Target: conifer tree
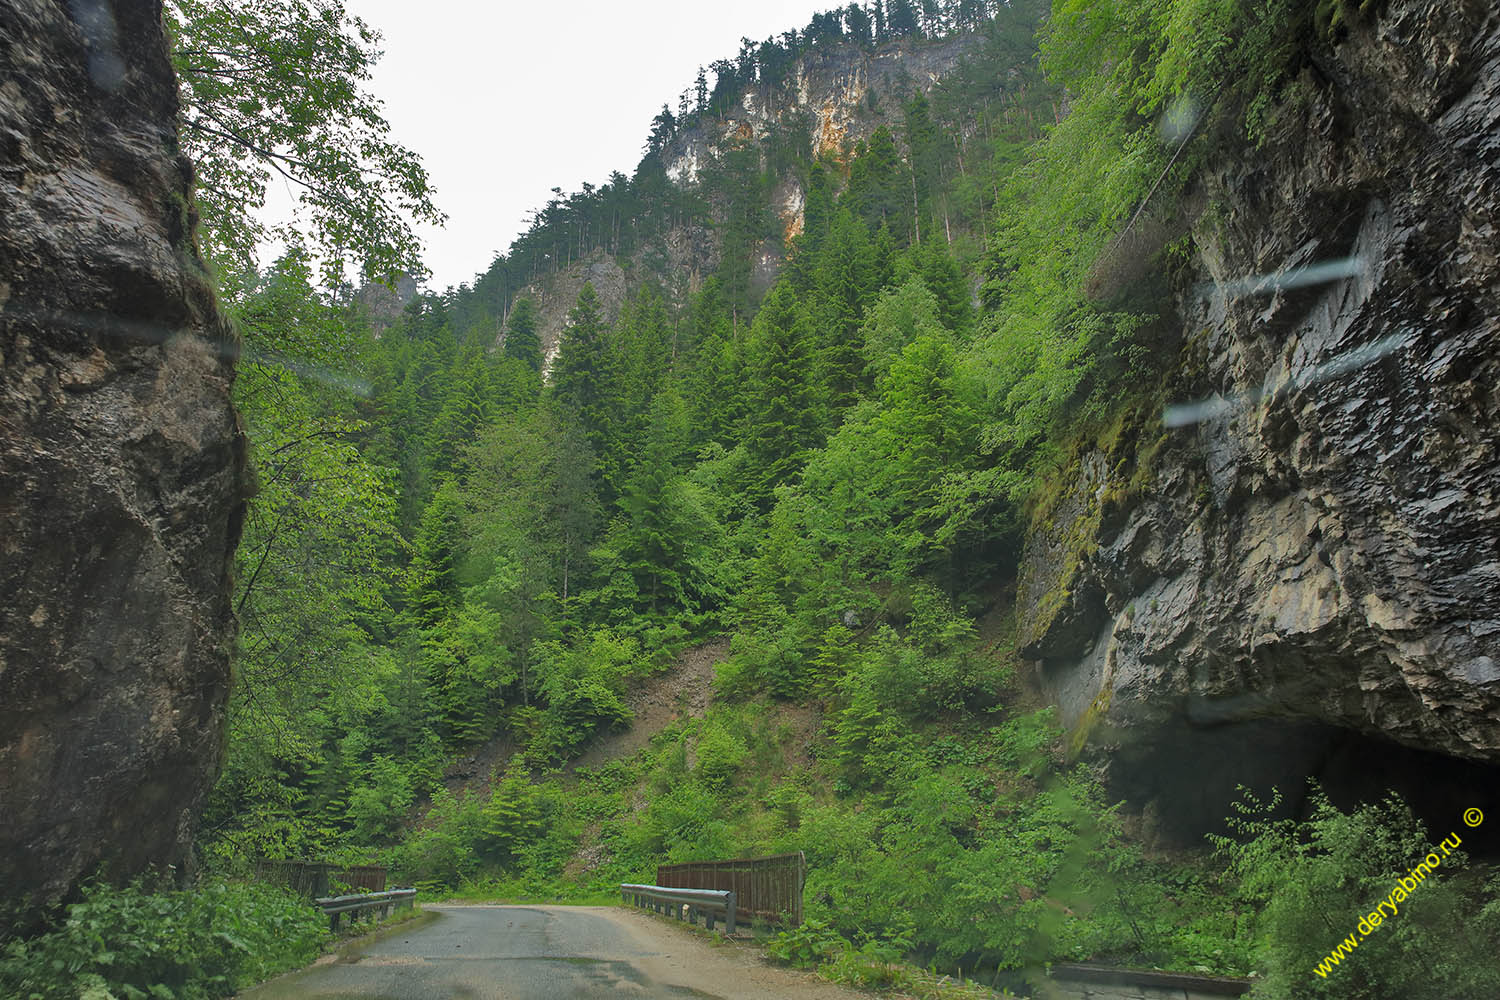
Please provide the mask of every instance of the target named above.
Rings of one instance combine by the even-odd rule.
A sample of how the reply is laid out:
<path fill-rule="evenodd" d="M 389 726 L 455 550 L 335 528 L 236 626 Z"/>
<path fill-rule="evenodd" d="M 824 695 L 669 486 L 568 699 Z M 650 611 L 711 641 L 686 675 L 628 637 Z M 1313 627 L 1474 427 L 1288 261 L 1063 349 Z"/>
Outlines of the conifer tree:
<path fill-rule="evenodd" d="M 818 444 L 821 422 L 816 390 L 809 375 L 813 368 L 813 344 L 804 319 L 800 316 L 796 296 L 789 284 L 780 281 L 768 294 L 755 319 L 747 348 L 749 362 L 745 442 L 750 460 L 750 478 L 744 491 L 752 498 L 764 502 L 777 484 L 788 482 L 805 461 L 807 451 Z"/>
<path fill-rule="evenodd" d="M 531 299 L 522 297 L 515 302 L 511 309 L 504 341 L 505 356 L 519 360 L 538 373 L 542 370 L 543 361 L 542 347 L 538 331 L 538 316 Z"/>
<path fill-rule="evenodd" d="M 580 426 L 598 462 L 597 470 L 605 499 L 614 499 L 621 485 L 628 457 L 624 435 L 624 375 L 618 354 L 609 340 L 596 293 L 591 283 L 585 283 L 569 316 L 553 372 L 554 397 Z"/>
<path fill-rule="evenodd" d="M 892 37 L 899 38 L 918 34 L 918 25 L 917 12 L 910 0 L 888 0 L 887 13 L 887 26 L 889 33 Z"/>
<path fill-rule="evenodd" d="M 460 598 L 457 564 L 461 534 L 460 527 L 461 505 L 456 485 L 449 480 L 439 487 L 423 512 L 410 571 L 407 614 L 411 621 L 419 627 L 433 627 L 445 621 L 457 608 Z"/>
<path fill-rule="evenodd" d="M 854 212 L 860 216 L 873 231 L 886 224 L 899 244 L 909 240 L 912 229 L 911 197 L 908 173 L 902 164 L 894 136 L 888 127 L 881 125 L 873 134 L 863 150 L 851 164 L 849 184 L 844 197 Z"/>
<path fill-rule="evenodd" d="M 683 365 L 685 399 L 691 416 L 690 433 L 694 444 L 716 441 L 727 446 L 737 438 L 742 406 L 741 361 L 739 347 L 734 340 L 731 319 L 720 281 L 716 277 L 708 279 L 689 305 L 687 324 L 693 344 L 692 360 Z"/>
<path fill-rule="evenodd" d="M 459 372 L 454 386 L 431 425 L 426 448 L 430 473 L 438 479 L 454 471 L 461 451 L 474 440 L 479 430 L 493 418 L 492 394 L 487 366 L 482 358 L 475 355 Z"/>
<path fill-rule="evenodd" d="M 871 249 L 868 230 L 846 207 L 837 212 L 815 273 L 817 293 L 818 372 L 825 389 L 831 414 L 841 411 L 853 403 L 864 385 L 863 372 L 865 365 L 861 352 L 860 322 L 871 294 Z"/>

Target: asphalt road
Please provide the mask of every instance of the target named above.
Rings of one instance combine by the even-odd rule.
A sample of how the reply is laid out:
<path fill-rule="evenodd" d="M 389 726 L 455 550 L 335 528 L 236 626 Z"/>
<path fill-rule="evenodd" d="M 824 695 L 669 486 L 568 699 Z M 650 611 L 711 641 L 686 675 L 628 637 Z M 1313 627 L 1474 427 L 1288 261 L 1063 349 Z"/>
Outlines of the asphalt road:
<path fill-rule="evenodd" d="M 716 946 L 669 920 L 626 909 L 601 907 L 475 906 L 427 906 L 423 917 L 337 955 L 241 994 L 244 1000 L 428 1000 L 432 998 L 472 998 L 476 1000 L 560 1000 L 564 998 L 647 997 L 713 997 L 725 1000 L 840 1000 L 862 996 L 801 973 L 769 966 L 747 945 Z"/>

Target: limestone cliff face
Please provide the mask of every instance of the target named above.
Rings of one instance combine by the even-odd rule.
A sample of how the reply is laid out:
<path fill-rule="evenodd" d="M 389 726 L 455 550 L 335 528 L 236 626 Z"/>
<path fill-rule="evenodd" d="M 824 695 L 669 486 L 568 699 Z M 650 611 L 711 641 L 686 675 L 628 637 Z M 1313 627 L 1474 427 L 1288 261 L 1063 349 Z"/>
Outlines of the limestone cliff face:
<path fill-rule="evenodd" d="M 544 372 L 550 371 L 559 349 L 568 314 L 576 304 L 579 293 L 586 283 L 591 283 L 598 297 L 602 316 L 607 323 L 613 323 L 618 317 L 626 295 L 626 277 L 616 258 L 602 250 L 596 250 L 559 271 L 545 276 L 523 288 L 516 296 L 529 298 L 537 305 L 537 330 L 544 356 Z M 497 340 L 497 346 L 504 346 L 504 333 Z"/>
<path fill-rule="evenodd" d="M 883 124 L 900 129 L 903 105 L 916 91 L 928 92 L 984 44 L 976 34 L 961 34 L 933 42 L 906 38 L 869 52 L 851 43 L 819 47 L 798 58 L 787 85 L 769 93 L 753 87 L 742 95 L 739 107 L 721 118 L 715 116 L 675 137 L 661 155 L 668 177 L 679 186 L 693 186 L 708 163 L 737 143 L 765 144 L 775 129 L 806 130 L 813 154 L 845 155 Z M 631 287 L 649 277 L 677 299 L 695 290 L 721 263 L 719 233 L 711 226 L 693 223 L 674 227 L 625 260 L 598 251 L 530 284 L 518 294 L 532 298 L 539 308 L 539 332 L 549 366 L 555 355 L 568 312 L 585 280 L 593 282 L 608 321 L 613 322 Z M 780 272 L 784 243 L 802 232 L 805 192 L 795 175 L 782 178 L 771 193 L 771 207 L 782 223 L 784 241 L 767 240 L 754 261 L 754 283 L 760 291 L 770 287 Z"/>
<path fill-rule="evenodd" d="M 1500 14 L 1488 0 L 1393 0 L 1380 16 L 1315 54 L 1285 134 L 1267 149 L 1223 162 L 1206 176 L 1192 233 L 1204 290 L 1181 299 L 1182 357 L 1167 400 L 1198 403 L 1175 429 L 1143 418 L 1138 438 L 1084 456 L 1067 493 L 1029 540 L 1022 585 L 1021 642 L 1068 724 L 1118 747 L 1151 742 L 1163 729 L 1250 720 L 1301 720 L 1492 765 L 1500 762 L 1500 36 Z M 1350 276 L 1300 288 L 1236 287 L 1238 278 L 1343 260 Z"/>
<path fill-rule="evenodd" d="M 94 872 L 119 876 L 187 860 L 196 808 L 219 764 L 233 633 L 229 573 L 242 515 L 244 441 L 230 401 L 234 336 L 218 312 L 193 241 L 189 163 L 177 153 L 177 97 L 158 2 L 3 0 L 0 4 L 0 556 L 0 887 L 25 919 Z"/>
<path fill-rule="evenodd" d="M 976 34 L 957 34 L 938 41 L 905 40 L 889 43 L 872 52 L 851 43 L 815 48 L 798 59 L 785 86 L 767 92 L 753 87 L 742 94 L 740 107 L 722 117 L 713 118 L 677 137 L 663 155 L 668 176 L 681 185 L 695 183 L 704 164 L 736 142 L 765 143 L 776 129 L 806 130 L 813 156 L 843 157 L 883 125 L 900 128 L 903 106 L 917 91 L 927 93 L 984 43 Z M 796 180 L 787 180 L 774 194 L 774 207 L 789 239 L 802 231 L 804 194 Z"/>

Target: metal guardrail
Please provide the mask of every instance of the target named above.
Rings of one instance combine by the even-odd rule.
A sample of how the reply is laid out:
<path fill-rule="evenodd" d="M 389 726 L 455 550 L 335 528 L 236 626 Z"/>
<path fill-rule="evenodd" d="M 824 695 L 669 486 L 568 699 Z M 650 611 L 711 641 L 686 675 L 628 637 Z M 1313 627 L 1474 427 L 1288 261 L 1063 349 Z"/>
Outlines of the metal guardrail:
<path fill-rule="evenodd" d="M 716 916 L 723 915 L 725 923 L 725 933 L 734 935 L 736 922 L 736 893 L 731 891 L 676 888 L 656 885 L 620 884 L 625 903 L 647 908 L 659 913 L 669 914 L 694 924 L 699 914 L 704 916 L 706 929 L 714 929 Z"/>
<path fill-rule="evenodd" d="M 1087 991 L 1089 986 L 1112 986 L 1127 989 L 1133 994 L 1147 990 L 1158 991 L 1165 995 L 1199 998 L 1211 996 L 1239 997 L 1248 992 L 1256 981 L 1248 978 L 1214 976 L 1122 968 L 1090 964 L 1061 963 L 1050 967 L 1049 976 L 1056 981 L 1065 984 L 1079 984 L 1084 995 L 1090 995 Z"/>
<path fill-rule="evenodd" d="M 373 893 L 365 893 L 315 899 L 315 903 L 330 917 L 330 926 L 333 931 L 338 929 L 341 917 L 346 913 L 354 914 L 351 919 L 356 919 L 359 913 L 369 910 L 379 909 L 382 917 L 388 915 L 392 907 L 408 907 L 413 906 L 417 890 L 412 888 Z"/>
<path fill-rule="evenodd" d="M 735 892 L 741 917 L 751 917 L 768 922 L 798 926 L 802 921 L 806 863 L 801 851 L 768 857 L 688 862 L 657 866 L 657 884 L 668 888 L 727 890 Z"/>

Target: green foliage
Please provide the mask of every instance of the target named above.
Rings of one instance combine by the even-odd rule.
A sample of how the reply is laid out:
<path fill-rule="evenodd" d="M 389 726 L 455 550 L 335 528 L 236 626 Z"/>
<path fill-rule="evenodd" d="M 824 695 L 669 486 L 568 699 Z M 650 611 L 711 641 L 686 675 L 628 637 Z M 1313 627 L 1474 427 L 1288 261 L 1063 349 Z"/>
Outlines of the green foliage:
<path fill-rule="evenodd" d="M 586 898 L 673 861 L 801 849 L 809 857 L 808 922 L 771 945 L 777 956 L 857 986 L 927 987 L 900 959 L 986 971 L 1090 957 L 1228 972 L 1295 967 L 1312 931 L 1268 896 L 1273 863 L 1306 864 L 1306 885 L 1347 894 L 1355 839 L 1338 836 L 1308 856 L 1286 847 L 1312 833 L 1224 845 L 1241 885 L 1222 887 L 1208 872 L 1149 860 L 1128 842 L 1092 771 L 1066 762 L 1053 713 L 1007 710 L 1017 658 L 1006 609 L 980 627 L 971 617 L 1012 573 L 1038 484 L 1090 427 L 1131 428 L 1165 365 L 1156 318 L 1168 305 L 1163 281 L 1132 277 L 1151 266 L 1147 236 L 1216 141 L 1267 120 L 1298 31 L 1315 17 L 1281 0 L 1059 0 L 1044 36 L 1047 81 L 1039 78 L 1031 35 L 1040 4 L 1019 0 L 996 12 L 971 60 L 925 94 L 877 97 L 897 118 L 844 160 L 811 161 L 806 144 L 786 133 L 725 148 L 686 186 L 667 178 L 663 153 L 683 130 L 734 110 L 743 87 L 786 87 L 789 49 L 768 43 L 723 66 L 713 93 L 660 116 L 636 175 L 548 203 L 535 226 L 472 287 L 416 298 L 380 339 L 311 290 L 309 256 L 295 249 L 238 301 L 248 349 L 239 388 L 264 489 L 252 508 L 240 570 L 245 633 L 225 776 L 212 799 L 204 854 L 218 865 L 252 853 L 317 857 L 376 848 L 418 885 L 537 898 Z M 728 631 L 729 645 L 706 716 L 676 721 L 636 756 L 565 777 L 552 770 L 630 719 L 628 690 L 690 643 Z M 545 387 L 533 304 L 517 292 L 601 249 L 628 261 L 633 290 L 612 322 L 592 285 L 581 288 Z M 813 35 L 889 39 L 982 20 L 977 5 L 883 4 L 873 25 L 846 11 L 819 16 Z M 792 175 L 804 179 L 805 221 L 773 286 L 759 299 L 758 260 L 784 239 L 769 194 Z M 692 296 L 669 266 L 662 236 L 713 226 L 723 262 Z M 503 761 L 481 793 L 450 794 L 440 780 L 448 752 L 478 758 Z M 1467 897 L 1441 912 L 1493 921 Z"/>
<path fill-rule="evenodd" d="M 788 481 L 804 463 L 810 450 L 819 443 L 822 416 L 815 387 L 807 377 L 815 356 L 809 322 L 799 313 L 796 295 L 790 285 L 780 282 L 768 295 L 754 321 L 747 350 L 749 361 L 745 442 L 749 455 L 751 480 L 743 486 L 749 497 L 767 500 L 776 484 Z"/>
<path fill-rule="evenodd" d="M 390 857 L 392 865 L 417 887 L 425 889 L 455 888 L 473 880 L 480 868 L 478 845 L 483 834 L 483 804 L 475 797 L 467 795 L 457 798 L 441 786 L 435 793 L 422 826 L 408 835 Z"/>
<path fill-rule="evenodd" d="M 507 323 L 504 341 L 505 355 L 520 361 L 533 371 L 540 373 L 543 361 L 541 343 L 537 328 L 538 316 L 532 300 L 523 297 L 515 302 Z"/>
<path fill-rule="evenodd" d="M 838 934 L 824 921 L 815 918 L 806 920 L 799 926 L 782 931 L 767 942 L 767 954 L 777 961 L 799 968 L 815 968 L 828 961 L 848 947 L 848 942 Z"/>
<path fill-rule="evenodd" d="M 203 0 L 172 0 L 164 7 L 180 86 L 182 143 L 195 165 L 196 199 L 203 221 L 199 237 L 228 290 L 236 292 L 252 269 L 255 248 L 271 236 L 295 236 L 291 224 L 271 232 L 256 217 L 273 173 L 297 185 L 300 214 L 310 226 L 330 284 L 342 279 L 350 257 L 362 275 L 393 281 L 399 272 L 425 274 L 412 223 L 441 224 L 445 217 L 434 206 L 426 172 L 416 154 L 391 141 L 379 101 L 364 89 L 378 56 L 379 33 L 331 0 L 251 0 L 228 7 Z"/>
<path fill-rule="evenodd" d="M 389 756 L 377 755 L 369 767 L 367 776 L 350 794 L 349 814 L 355 836 L 363 843 L 378 844 L 389 840 L 399 829 L 414 798 L 410 774 Z"/>
<path fill-rule="evenodd" d="M 305 964 L 317 955 L 328 936 L 325 916 L 288 891 L 257 885 L 211 884 L 197 890 L 149 892 L 138 883 L 120 889 L 97 884 L 83 890 L 83 900 L 68 906 L 57 927 L 35 938 L 8 941 L 0 958 L 0 993 L 26 1000 L 70 1000 L 82 996 L 143 1000 L 157 997 L 190 1000 L 225 997 L 281 971 Z"/>
<path fill-rule="evenodd" d="M 745 743 L 734 733 L 717 726 L 706 726 L 700 733 L 695 749 L 696 757 L 696 773 L 706 786 L 712 789 L 723 789 L 744 763 L 748 753 Z"/>
<path fill-rule="evenodd" d="M 1398 904 L 1398 912 L 1358 942 L 1358 947 L 1323 977 L 1313 970 L 1391 892 L 1430 851 L 1446 852 L 1396 796 L 1343 813 L 1314 786 L 1311 815 L 1304 821 L 1274 818 L 1280 795 L 1263 802 L 1246 790 L 1229 823 L 1234 836 L 1209 837 L 1238 884 L 1238 893 L 1250 917 L 1247 933 L 1254 938 L 1262 978 L 1251 995 L 1279 1000 L 1332 997 L 1360 1000 L 1397 996 L 1419 998 L 1492 995 L 1500 986 L 1500 973 L 1491 959 L 1500 936 L 1500 922 L 1491 896 L 1468 868 L 1468 858 L 1461 849 L 1453 851 Z"/>
<path fill-rule="evenodd" d="M 542 837 L 553 819 L 558 807 L 558 791 L 555 786 L 537 786 L 517 763 L 496 780 L 490 799 L 482 808 L 478 847 L 483 854 L 507 867 L 513 865 L 527 849 Z"/>

